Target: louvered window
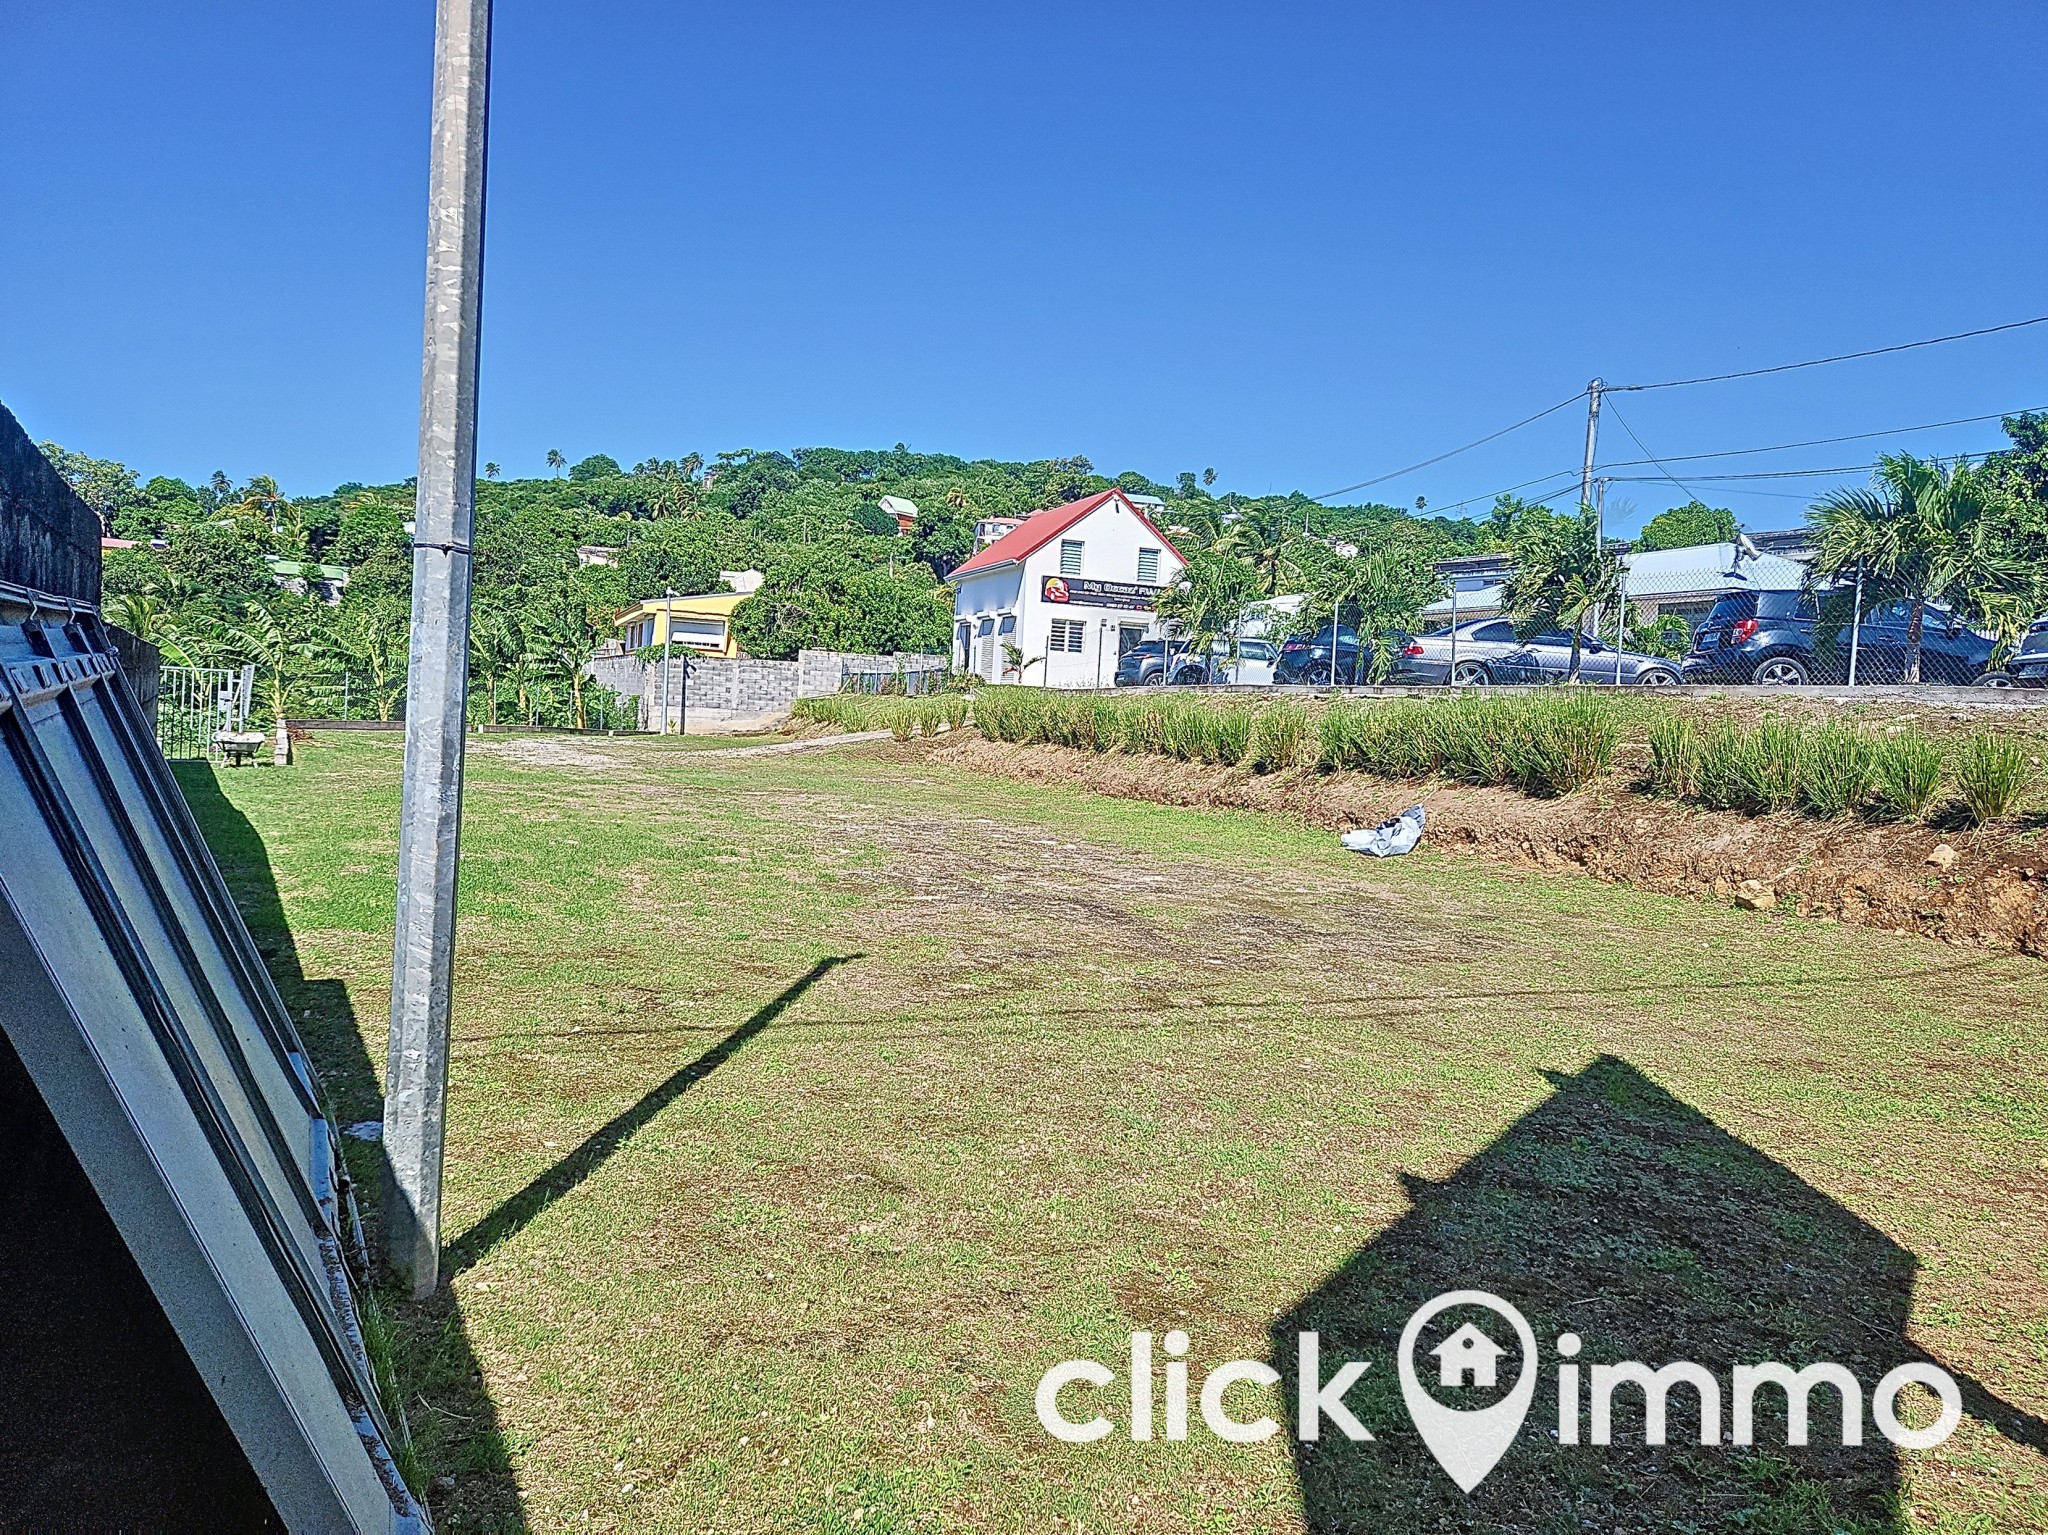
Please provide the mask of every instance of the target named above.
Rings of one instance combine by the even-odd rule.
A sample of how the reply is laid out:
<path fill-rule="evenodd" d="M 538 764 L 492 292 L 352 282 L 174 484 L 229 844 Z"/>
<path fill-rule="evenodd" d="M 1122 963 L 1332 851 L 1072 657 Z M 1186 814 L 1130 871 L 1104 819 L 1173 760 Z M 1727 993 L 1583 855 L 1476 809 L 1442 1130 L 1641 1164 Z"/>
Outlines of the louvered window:
<path fill-rule="evenodd" d="M 1156 548 L 1142 548 L 1138 551 L 1137 562 L 1137 582 L 1141 584 L 1156 585 L 1159 580 L 1159 563 L 1160 551 Z"/>
<path fill-rule="evenodd" d="M 1086 625 L 1084 620 L 1052 620 L 1048 651 L 1078 653 L 1083 650 Z"/>
<path fill-rule="evenodd" d="M 1065 577 L 1079 577 L 1082 573 L 1085 542 L 1077 540 L 1063 540 L 1060 549 L 1060 574 Z"/>

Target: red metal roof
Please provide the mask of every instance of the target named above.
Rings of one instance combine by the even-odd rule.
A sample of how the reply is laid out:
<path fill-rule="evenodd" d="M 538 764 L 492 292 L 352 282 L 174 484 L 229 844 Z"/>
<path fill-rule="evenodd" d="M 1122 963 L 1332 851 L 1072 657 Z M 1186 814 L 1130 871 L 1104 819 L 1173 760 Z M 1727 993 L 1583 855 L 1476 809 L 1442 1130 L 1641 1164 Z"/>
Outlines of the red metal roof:
<path fill-rule="evenodd" d="M 1059 535 L 1068 530 L 1120 493 L 1114 489 L 1032 514 L 1011 531 L 979 551 L 953 571 L 949 581 L 1012 563 L 1019 563 Z M 1125 505 L 1183 566 L 1187 561 L 1158 528 L 1125 497 Z"/>

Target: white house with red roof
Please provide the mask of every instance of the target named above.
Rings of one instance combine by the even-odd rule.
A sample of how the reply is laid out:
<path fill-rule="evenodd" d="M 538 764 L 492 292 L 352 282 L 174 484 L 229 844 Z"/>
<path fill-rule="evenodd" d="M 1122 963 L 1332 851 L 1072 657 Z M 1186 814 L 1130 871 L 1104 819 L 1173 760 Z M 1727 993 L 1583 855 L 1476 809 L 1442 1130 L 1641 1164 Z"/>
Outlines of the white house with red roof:
<path fill-rule="evenodd" d="M 1121 490 L 1111 490 L 1030 515 L 958 567 L 949 579 L 955 590 L 954 664 L 989 681 L 1022 681 L 1056 688 L 1111 686 L 1119 657 L 1132 646 L 1157 635 L 1155 604 L 1160 590 L 1174 582 L 1187 562 L 1131 498 Z M 1021 673 L 1006 662 L 1004 645 L 1017 646 L 1025 663 Z"/>

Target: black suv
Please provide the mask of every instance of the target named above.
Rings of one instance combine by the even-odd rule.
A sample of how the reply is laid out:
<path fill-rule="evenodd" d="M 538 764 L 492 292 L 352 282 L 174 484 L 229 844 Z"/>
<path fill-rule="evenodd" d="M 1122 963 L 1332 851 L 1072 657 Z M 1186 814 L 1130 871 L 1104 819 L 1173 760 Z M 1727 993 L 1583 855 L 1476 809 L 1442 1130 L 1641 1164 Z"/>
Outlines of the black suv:
<path fill-rule="evenodd" d="M 1833 685 L 1846 681 L 1850 636 L 1846 625 L 1817 653 L 1814 633 L 1821 617 L 1814 594 L 1790 590 L 1733 593 L 1721 597 L 1698 631 L 1681 667 L 1685 682 L 1795 686 L 1817 681 Z M 1923 614 L 1920 673 L 1922 682 L 1969 685 L 1986 673 L 1994 642 L 1968 629 L 1944 610 L 1930 606 Z M 1865 614 L 1857 644 L 1857 682 L 1873 684 L 1898 682 L 1904 675 L 1909 614 L 1906 603 L 1894 603 Z"/>
<path fill-rule="evenodd" d="M 2048 687 L 2048 616 L 2034 620 L 2018 647 L 2008 658 L 2006 669 L 2015 687 Z"/>
<path fill-rule="evenodd" d="M 1137 644 L 1120 656 L 1114 678 L 1115 687 L 1161 685 L 1169 680 L 1167 648 L 1164 641 L 1148 640 Z M 1190 647 L 1177 643 L 1172 647 L 1170 681 L 1179 685 L 1204 685 L 1208 680 L 1208 672 L 1201 659 Z"/>

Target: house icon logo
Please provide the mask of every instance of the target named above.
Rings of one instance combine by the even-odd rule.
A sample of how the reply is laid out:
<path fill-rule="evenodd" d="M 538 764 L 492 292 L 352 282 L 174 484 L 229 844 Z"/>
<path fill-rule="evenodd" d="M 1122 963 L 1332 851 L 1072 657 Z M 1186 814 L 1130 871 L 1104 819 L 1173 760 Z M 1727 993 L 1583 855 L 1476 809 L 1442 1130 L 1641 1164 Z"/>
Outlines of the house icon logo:
<path fill-rule="evenodd" d="M 1533 1398 L 1539 1368 L 1534 1334 L 1524 1315 L 1507 1301 L 1484 1291 L 1462 1290 L 1442 1294 L 1419 1308 L 1408 1320 L 1397 1349 L 1396 1362 L 1404 1404 L 1424 1444 L 1455 1483 L 1468 1494 L 1490 1474 L 1520 1430 Z M 1439 1314 L 1462 1306 L 1488 1309 L 1508 1324 L 1520 1346 L 1520 1368 L 1507 1394 L 1490 1406 L 1466 1409 L 1445 1406 L 1424 1386 L 1416 1371 L 1415 1356 L 1424 1327 Z M 1510 1352 L 1469 1320 L 1429 1352 L 1438 1362 L 1438 1386 L 1456 1389 L 1497 1386 L 1500 1359 Z"/>
<path fill-rule="evenodd" d="M 1508 1352 L 1472 1323 L 1467 1322 L 1430 1352 L 1439 1362 L 1439 1384 L 1446 1387 L 1494 1387 L 1497 1382 L 1497 1361 Z"/>

